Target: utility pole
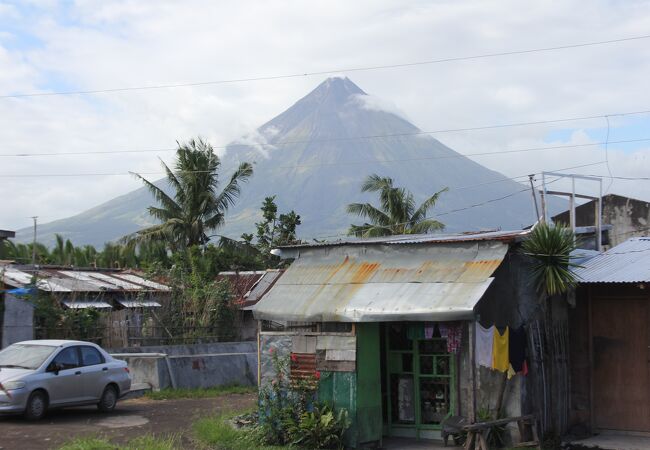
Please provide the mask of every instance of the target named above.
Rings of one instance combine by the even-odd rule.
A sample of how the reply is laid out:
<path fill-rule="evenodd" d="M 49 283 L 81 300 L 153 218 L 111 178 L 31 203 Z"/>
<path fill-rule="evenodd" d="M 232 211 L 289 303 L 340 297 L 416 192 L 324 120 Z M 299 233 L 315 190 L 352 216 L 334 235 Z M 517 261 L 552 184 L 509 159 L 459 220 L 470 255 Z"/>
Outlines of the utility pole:
<path fill-rule="evenodd" d="M 32 265 L 36 265 L 36 252 L 37 232 L 37 220 L 38 216 L 32 216 L 33 222 L 33 238 L 32 259 Z"/>
<path fill-rule="evenodd" d="M 534 204 L 536 215 L 536 220 L 540 220 L 540 216 L 536 195 L 534 185 L 534 174 L 530 174 L 529 176 L 529 180 L 531 188 L 531 193 L 533 197 Z"/>

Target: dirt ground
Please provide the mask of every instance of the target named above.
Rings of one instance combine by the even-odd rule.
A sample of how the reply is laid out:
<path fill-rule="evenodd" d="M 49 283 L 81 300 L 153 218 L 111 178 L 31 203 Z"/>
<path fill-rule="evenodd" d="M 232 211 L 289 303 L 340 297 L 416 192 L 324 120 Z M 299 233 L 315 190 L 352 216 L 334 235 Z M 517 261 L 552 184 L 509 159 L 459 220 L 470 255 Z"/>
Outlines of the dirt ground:
<path fill-rule="evenodd" d="M 116 443 L 124 442 L 136 437 L 147 434 L 160 435 L 176 434 L 183 436 L 183 448 L 192 448 L 190 437 L 191 424 L 199 418 L 228 411 L 237 411 L 254 407 L 255 401 L 254 394 L 230 394 L 214 398 L 202 399 L 168 400 L 155 401 L 142 398 L 119 402 L 115 410 L 110 414 L 100 413 L 95 407 L 73 408 L 50 412 L 43 420 L 36 422 L 29 422 L 18 416 L 0 416 L 0 450 L 30 450 L 55 449 L 63 443 L 75 437 L 88 436 L 100 436 L 105 437 Z"/>

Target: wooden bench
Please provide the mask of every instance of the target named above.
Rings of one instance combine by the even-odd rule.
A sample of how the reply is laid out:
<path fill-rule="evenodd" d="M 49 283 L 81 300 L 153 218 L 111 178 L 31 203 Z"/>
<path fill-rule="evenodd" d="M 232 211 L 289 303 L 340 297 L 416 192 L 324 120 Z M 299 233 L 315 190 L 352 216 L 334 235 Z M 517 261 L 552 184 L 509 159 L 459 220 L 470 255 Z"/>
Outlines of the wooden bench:
<path fill-rule="evenodd" d="M 519 442 L 514 444 L 512 447 L 517 448 L 533 448 L 541 450 L 540 444 L 537 432 L 537 423 L 535 415 L 527 415 L 525 416 L 513 417 L 465 425 L 461 428 L 467 433 L 464 450 L 490 450 L 487 443 L 489 434 L 492 427 L 502 425 L 506 425 L 512 422 L 517 422 L 519 433 Z"/>

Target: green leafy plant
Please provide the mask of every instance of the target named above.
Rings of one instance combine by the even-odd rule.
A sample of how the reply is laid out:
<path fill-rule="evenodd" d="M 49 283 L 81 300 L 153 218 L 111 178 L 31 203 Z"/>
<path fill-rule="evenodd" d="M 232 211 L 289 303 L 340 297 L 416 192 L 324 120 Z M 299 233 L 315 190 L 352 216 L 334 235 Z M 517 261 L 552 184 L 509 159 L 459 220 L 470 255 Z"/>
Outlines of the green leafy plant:
<path fill-rule="evenodd" d="M 308 377 L 290 377 L 291 358 L 279 356 L 278 352 L 272 349 L 271 356 L 275 374 L 271 381 L 260 389 L 259 414 L 259 424 L 256 430 L 263 445 L 293 445 L 312 449 L 323 448 L 341 448 L 343 434 L 350 425 L 347 411 L 343 409 L 335 412 L 331 406 L 317 402 L 317 394 L 320 376 L 319 371 Z"/>
<path fill-rule="evenodd" d="M 505 445 L 506 435 L 506 425 L 495 425 L 489 428 L 486 439 L 489 448 L 501 448 Z M 492 416 L 489 410 L 481 408 L 477 412 L 477 417 L 479 422 L 488 422 L 493 420 Z"/>
<path fill-rule="evenodd" d="M 546 223 L 539 223 L 532 231 L 528 237 L 523 243 L 522 248 L 523 253 L 531 258 L 533 262 L 532 271 L 539 291 L 545 295 L 552 296 L 566 292 L 576 285 L 577 280 L 570 268 L 579 266 L 571 261 L 571 252 L 576 249 L 575 237 L 571 230 L 561 225 L 550 225 Z"/>
<path fill-rule="evenodd" d="M 312 411 L 307 411 L 302 414 L 297 421 L 291 421 L 288 425 L 288 434 L 292 445 L 296 445 L 304 448 L 315 449 L 343 448 L 342 439 L 344 433 L 350 425 L 347 410 L 342 409 L 335 413 L 331 406 L 325 404 L 321 405 L 316 403 L 313 407 Z"/>

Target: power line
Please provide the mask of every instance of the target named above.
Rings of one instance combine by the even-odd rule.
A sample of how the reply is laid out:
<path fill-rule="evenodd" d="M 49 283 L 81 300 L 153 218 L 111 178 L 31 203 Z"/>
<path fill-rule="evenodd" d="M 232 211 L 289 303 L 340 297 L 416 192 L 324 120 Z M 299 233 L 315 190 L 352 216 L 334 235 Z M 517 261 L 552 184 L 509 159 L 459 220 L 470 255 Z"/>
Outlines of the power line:
<path fill-rule="evenodd" d="M 350 141 L 359 140 L 393 138 L 437 134 L 460 132 L 476 131 L 524 126 L 541 125 L 557 123 L 598 119 L 617 116 L 622 117 L 633 115 L 649 114 L 650 110 L 633 111 L 596 115 L 523 122 L 515 122 L 472 127 L 439 129 L 430 131 L 421 131 L 402 133 L 380 134 L 349 137 L 304 140 L 284 141 L 273 143 L 257 143 L 253 144 L 243 143 L 235 143 L 224 146 L 213 146 L 212 149 L 227 149 L 235 147 L 274 147 L 287 145 Z M 62 152 L 23 153 L 5 154 L 0 154 L 0 157 L 23 157 L 46 156 L 110 154 L 177 151 L 177 148 L 162 148 L 157 149 L 111 150 L 90 152 L 86 151 Z M 608 143 L 616 143 L 637 142 L 637 140 L 610 142 Z M 648 139 L 639 139 L 638 141 L 644 141 Z M 592 146 L 601 144 L 588 144 Z"/>
<path fill-rule="evenodd" d="M 508 56 L 570 49 L 627 42 L 646 39 L 650 38 L 650 35 L 639 35 L 623 38 L 599 41 L 595 41 L 555 46 L 472 55 L 393 64 L 342 68 L 319 71 L 296 73 L 282 75 L 262 76 L 197 82 L 177 83 L 113 88 L 87 90 L 9 94 L 1 95 L 0 99 L 35 97 L 70 95 L 79 95 L 133 91 L 153 90 L 184 87 L 191 87 L 261 81 L 308 77 L 312 76 L 337 74 L 343 72 L 347 73 L 402 68 L 436 64 Z"/>
<path fill-rule="evenodd" d="M 432 160 L 454 158 L 465 158 L 471 156 L 481 156 L 505 154 L 545 150 L 567 148 L 571 148 L 593 146 L 601 145 L 601 143 L 592 143 L 588 144 L 579 144 L 564 146 L 541 147 L 513 150 L 467 154 L 449 155 L 432 157 L 412 158 L 389 160 L 371 160 L 333 163 L 321 163 L 305 165 L 279 166 L 271 169 L 273 170 L 302 168 L 307 167 L 340 166 L 365 165 L 373 163 L 394 163 L 415 161 Z M 33 174 L 0 174 L 0 178 L 21 178 L 44 177 L 76 177 L 99 176 L 110 176 L 145 175 L 163 175 L 167 173 L 163 171 L 150 172 L 132 171 L 126 172 L 102 172 L 80 173 L 57 173 Z M 175 174 L 205 173 L 210 171 L 174 171 Z M 650 137 L 645 139 L 625 141 L 619 142 L 627 142 L 650 141 Z"/>
<path fill-rule="evenodd" d="M 521 193 L 529 191 L 529 186 L 503 196 L 491 199 L 464 207 L 442 212 L 431 216 L 426 217 L 421 220 L 427 220 L 459 212 L 464 211 L 496 202 L 512 197 Z M 326 238 L 341 237 L 345 237 L 350 236 L 346 233 L 339 233 L 339 234 L 323 236 L 323 235 L 311 238 L 310 240 L 314 240 Z M 410 222 L 402 222 L 400 223 L 391 224 L 391 226 L 407 225 Z M 547 182 L 547 185 L 562 179 L 559 177 L 554 180 Z M 537 188 L 541 187 L 543 185 L 539 184 L 534 187 Z M 601 164 L 602 162 L 596 163 Z"/>
<path fill-rule="evenodd" d="M 514 196 L 521 193 L 529 191 L 530 187 L 527 187 L 501 197 L 490 199 L 479 203 L 456 209 L 444 212 L 424 218 L 423 220 L 432 219 L 438 217 L 455 213 L 486 205 L 487 204 L 503 200 Z M 555 170 L 551 172 L 558 172 L 602 164 L 605 164 L 605 161 L 600 161 L 598 162 L 582 165 L 563 168 Z M 321 235 L 310 239 L 319 239 L 335 237 L 343 237 L 349 235 L 341 233 L 339 234 L 325 236 Z M 456 190 L 472 187 L 479 186 L 490 183 L 481 184 L 466 186 L 453 189 Z M 547 185 L 559 181 L 562 177 L 558 177 L 553 180 L 546 183 Z M 393 226 L 404 225 L 409 222 L 403 222 L 401 223 L 392 224 Z M 530 175 L 528 175 L 511 178 L 526 178 Z M 533 187 L 539 188 L 543 186 L 539 184 Z"/>

